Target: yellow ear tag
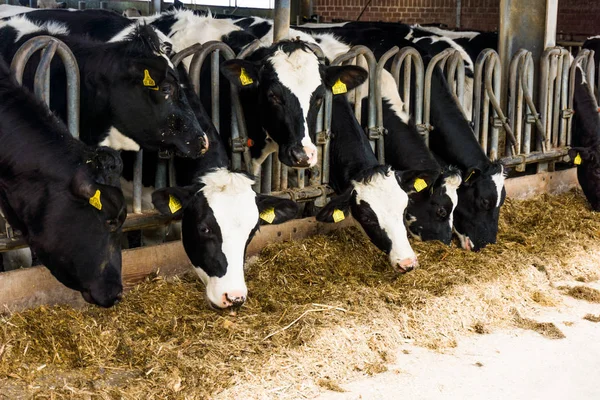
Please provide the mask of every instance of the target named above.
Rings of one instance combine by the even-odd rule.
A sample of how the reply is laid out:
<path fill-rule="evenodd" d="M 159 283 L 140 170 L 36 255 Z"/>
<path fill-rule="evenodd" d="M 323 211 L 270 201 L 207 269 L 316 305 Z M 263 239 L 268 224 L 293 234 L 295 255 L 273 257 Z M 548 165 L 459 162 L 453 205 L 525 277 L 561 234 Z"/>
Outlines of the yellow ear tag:
<path fill-rule="evenodd" d="M 253 80 L 248 74 L 244 68 L 241 68 L 240 75 L 240 82 L 241 82 L 244 87 L 253 83 Z"/>
<path fill-rule="evenodd" d="M 169 203 L 168 205 L 171 212 L 173 214 L 175 213 L 182 208 L 181 202 L 177 198 L 172 195 L 169 195 Z"/>
<path fill-rule="evenodd" d="M 338 79 L 334 85 L 332 87 L 332 91 L 334 95 L 346 93 L 347 91 L 347 87 L 345 83 L 343 83 L 338 77 Z"/>
<path fill-rule="evenodd" d="M 417 178 L 414 183 L 414 187 L 417 192 L 419 192 L 426 188 L 427 186 L 427 185 L 426 181 L 420 178 Z"/>
<path fill-rule="evenodd" d="M 95 196 L 90 197 L 89 200 L 89 204 L 96 208 L 96 209 L 101 210 L 102 208 L 102 204 L 100 199 L 101 193 L 99 189 L 97 189 L 94 195 Z"/>
<path fill-rule="evenodd" d="M 264 220 L 265 221 L 270 224 L 274 221 L 275 217 L 275 211 L 273 207 L 272 207 L 262 211 L 259 215 L 260 219 Z"/>
<path fill-rule="evenodd" d="M 148 70 L 146 69 L 145 68 L 144 73 L 143 85 L 148 87 L 152 87 L 156 86 L 156 84 L 154 80 L 151 77 Z"/>
<path fill-rule="evenodd" d="M 580 165 L 582 163 L 582 159 L 579 153 L 577 153 L 577 154 L 573 161 L 575 165 Z"/>
<path fill-rule="evenodd" d="M 332 215 L 335 224 L 345 219 L 345 216 L 343 211 L 338 209 L 335 209 Z"/>

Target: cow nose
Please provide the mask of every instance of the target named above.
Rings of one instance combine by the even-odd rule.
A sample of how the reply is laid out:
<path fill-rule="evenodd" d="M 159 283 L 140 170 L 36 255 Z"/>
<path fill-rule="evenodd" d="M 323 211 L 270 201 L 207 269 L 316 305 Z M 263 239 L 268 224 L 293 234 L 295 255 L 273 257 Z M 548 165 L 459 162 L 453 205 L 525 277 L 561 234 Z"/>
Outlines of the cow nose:
<path fill-rule="evenodd" d="M 290 152 L 291 159 L 294 164 L 294 166 L 299 167 L 308 167 L 309 165 L 309 157 L 305 151 L 304 148 L 292 148 Z"/>
<path fill-rule="evenodd" d="M 309 167 L 312 167 L 316 165 L 318 156 L 317 148 L 313 145 L 312 144 L 308 146 L 304 146 L 304 151 L 308 158 L 308 163 Z"/>
<path fill-rule="evenodd" d="M 228 293 L 223 294 L 224 298 L 228 304 L 228 307 L 238 307 L 244 304 L 244 303 L 246 299 L 246 295 L 241 291 L 232 291 Z"/>
<path fill-rule="evenodd" d="M 402 273 L 406 273 L 418 267 L 418 262 L 417 258 L 406 258 L 397 263 L 396 266 L 397 270 Z"/>
<path fill-rule="evenodd" d="M 208 150 L 210 146 L 209 140 L 206 134 L 205 134 L 200 138 L 201 146 L 201 155 L 205 154 Z"/>

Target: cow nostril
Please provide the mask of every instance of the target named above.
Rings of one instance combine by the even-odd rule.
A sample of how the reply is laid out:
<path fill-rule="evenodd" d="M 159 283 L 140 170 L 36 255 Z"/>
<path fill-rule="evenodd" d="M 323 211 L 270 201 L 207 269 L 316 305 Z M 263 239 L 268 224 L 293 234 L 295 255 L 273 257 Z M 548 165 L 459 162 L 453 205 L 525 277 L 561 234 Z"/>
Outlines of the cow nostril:
<path fill-rule="evenodd" d="M 224 295 L 228 302 L 230 307 L 238 307 L 244 304 L 246 297 L 242 295 L 230 295 L 226 293 L 225 295 Z"/>

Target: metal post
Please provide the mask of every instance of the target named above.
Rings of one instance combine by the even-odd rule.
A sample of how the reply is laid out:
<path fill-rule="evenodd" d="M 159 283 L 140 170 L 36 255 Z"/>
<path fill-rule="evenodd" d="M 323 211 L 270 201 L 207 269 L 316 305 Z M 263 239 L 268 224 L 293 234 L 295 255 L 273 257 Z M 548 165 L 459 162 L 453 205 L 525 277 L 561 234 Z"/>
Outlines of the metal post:
<path fill-rule="evenodd" d="M 289 37 L 290 15 L 290 0 L 275 0 L 274 18 L 273 41 L 274 43 Z"/>
<path fill-rule="evenodd" d="M 100 9 L 107 9 L 108 7 L 108 2 L 106 1 L 100 1 Z"/>
<path fill-rule="evenodd" d="M 79 1 L 78 3 L 78 7 L 81 11 L 82 10 L 86 9 L 86 2 L 84 1 Z"/>

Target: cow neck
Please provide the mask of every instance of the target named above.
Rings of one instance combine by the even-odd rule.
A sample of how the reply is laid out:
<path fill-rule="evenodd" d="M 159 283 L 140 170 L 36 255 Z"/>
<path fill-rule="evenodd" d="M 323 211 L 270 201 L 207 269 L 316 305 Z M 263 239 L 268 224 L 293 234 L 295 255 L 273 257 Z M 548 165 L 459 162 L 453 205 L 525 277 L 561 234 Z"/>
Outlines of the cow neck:
<path fill-rule="evenodd" d="M 587 82 L 583 82 L 583 76 L 579 66 L 576 71 L 576 75 L 574 95 L 575 120 L 573 132 L 573 145 L 583 147 L 594 147 L 600 145 L 600 115 L 598 111 L 598 105 L 589 85 Z"/>
<path fill-rule="evenodd" d="M 332 109 L 331 143 L 330 148 L 330 184 L 337 193 L 341 193 L 348 188 L 356 177 L 362 176 L 364 171 L 372 169 L 380 165 L 371 148 L 367 137 L 358 123 L 345 96 L 341 95 L 333 96 Z"/>
<path fill-rule="evenodd" d="M 432 75 L 431 86 L 431 123 L 435 129 L 430 133 L 430 148 L 448 163 L 459 167 L 464 171 L 472 167 L 482 167 L 492 164 L 475 138 L 473 130 L 454 99 L 447 82 L 443 76 L 440 68 L 436 67 Z"/>

